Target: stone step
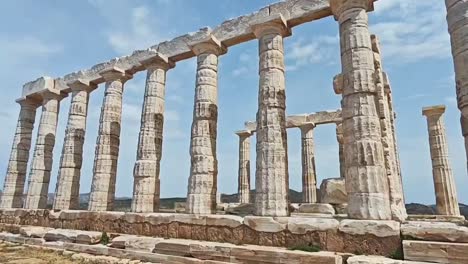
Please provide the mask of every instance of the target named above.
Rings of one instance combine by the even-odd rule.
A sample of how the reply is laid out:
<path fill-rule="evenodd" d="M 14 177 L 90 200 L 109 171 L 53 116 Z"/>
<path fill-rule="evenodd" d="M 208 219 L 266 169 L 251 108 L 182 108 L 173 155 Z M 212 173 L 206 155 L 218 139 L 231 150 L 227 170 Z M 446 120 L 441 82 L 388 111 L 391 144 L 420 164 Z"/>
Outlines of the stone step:
<path fill-rule="evenodd" d="M 465 264 L 468 263 L 468 243 L 455 243 L 445 242 L 425 241 L 407 240 L 403 240 L 403 248 L 405 259 L 409 260 L 420 261 L 424 261 L 436 263 Z"/>
<path fill-rule="evenodd" d="M 397 260 L 383 257 L 379 256 L 353 256 L 349 258 L 348 258 L 346 263 L 349 264 L 430 264 L 433 262 L 426 262 L 401 260 Z"/>
<path fill-rule="evenodd" d="M 306 252 L 289 250 L 285 248 L 249 245 L 241 246 L 235 244 L 179 239 L 169 239 L 128 235 L 111 234 L 112 240 L 108 246 L 98 245 L 99 241 L 96 232 L 73 230 L 45 228 L 41 231 L 39 227 L 22 226 L 18 234 L 0 233 L 0 239 L 11 242 L 37 246 L 54 247 L 65 250 L 96 255 L 103 255 L 148 261 L 158 261 L 163 258 L 171 258 L 176 259 L 180 258 L 198 261 L 192 263 L 206 263 L 202 261 L 212 261 L 226 263 L 280 263 L 303 264 L 307 263 L 328 264 L 343 264 L 343 256 L 332 252 Z"/>

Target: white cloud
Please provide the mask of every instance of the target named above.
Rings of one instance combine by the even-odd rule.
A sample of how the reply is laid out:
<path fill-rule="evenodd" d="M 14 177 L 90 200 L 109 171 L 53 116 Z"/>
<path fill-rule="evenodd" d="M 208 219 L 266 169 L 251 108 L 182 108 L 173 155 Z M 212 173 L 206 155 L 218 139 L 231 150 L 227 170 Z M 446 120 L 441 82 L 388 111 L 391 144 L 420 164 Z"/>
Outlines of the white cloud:
<path fill-rule="evenodd" d="M 63 51 L 63 47 L 56 43 L 49 43 L 36 37 L 32 36 L 0 36 L 0 56 L 3 62 L 8 63 L 8 67 L 12 67 L 12 64 L 19 65 L 36 58 L 45 58 L 48 56 L 59 53 Z"/>
<path fill-rule="evenodd" d="M 338 36 L 319 36 L 311 40 L 299 39 L 291 44 L 292 45 L 286 47 L 286 58 L 287 70 L 292 71 L 297 69 L 298 67 L 311 64 L 328 63 L 334 63 L 335 54 L 339 48 L 339 40 Z"/>
<path fill-rule="evenodd" d="M 457 108 L 457 100 L 455 96 L 452 96 L 444 98 L 444 101 L 449 105 L 447 106 L 451 107 Z"/>

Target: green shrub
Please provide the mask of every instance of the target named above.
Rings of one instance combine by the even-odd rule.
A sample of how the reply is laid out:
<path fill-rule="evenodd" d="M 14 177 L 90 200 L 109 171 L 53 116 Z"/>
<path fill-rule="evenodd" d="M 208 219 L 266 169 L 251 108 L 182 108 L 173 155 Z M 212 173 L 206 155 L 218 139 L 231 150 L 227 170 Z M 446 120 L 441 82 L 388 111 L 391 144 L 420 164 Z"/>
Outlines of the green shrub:
<path fill-rule="evenodd" d="M 317 252 L 321 251 L 321 248 L 319 246 L 311 245 L 298 245 L 300 246 L 296 246 L 289 248 L 289 250 L 293 250 L 309 252 Z"/>
<path fill-rule="evenodd" d="M 106 232 L 103 232 L 101 236 L 100 243 L 104 245 L 105 245 L 109 244 L 110 240 L 110 238 L 107 234 Z"/>

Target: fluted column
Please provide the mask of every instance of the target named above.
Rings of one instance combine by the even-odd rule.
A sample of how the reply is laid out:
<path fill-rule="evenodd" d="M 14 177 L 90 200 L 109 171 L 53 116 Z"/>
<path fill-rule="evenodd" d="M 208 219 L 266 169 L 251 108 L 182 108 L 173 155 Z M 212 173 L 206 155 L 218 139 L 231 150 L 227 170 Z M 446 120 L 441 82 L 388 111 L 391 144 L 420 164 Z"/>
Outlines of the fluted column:
<path fill-rule="evenodd" d="M 466 154 L 468 161 L 468 14 L 468 0 L 445 0 L 447 11 L 448 28 L 451 38 L 452 53 L 455 67 L 456 90 L 458 106 L 461 112 L 461 123 L 463 134 L 465 140 Z"/>
<path fill-rule="evenodd" d="M 65 97 L 58 91 L 52 91 L 48 90 L 41 93 L 42 99 L 42 112 L 36 140 L 36 144 L 31 165 L 28 186 L 28 190 L 24 205 L 24 209 L 46 209 L 47 203 L 50 178 L 53 162 L 53 151 L 55 143 L 56 132 L 60 105 L 60 100 Z"/>
<path fill-rule="evenodd" d="M 438 106 L 424 107 L 422 113 L 427 119 L 429 139 L 430 151 L 432 163 L 436 200 L 437 214 L 444 215 L 459 216 L 460 212 L 458 203 L 457 194 L 448 152 L 448 146 L 446 136 L 443 114 L 445 111 L 445 106 L 442 105 Z"/>
<path fill-rule="evenodd" d="M 101 112 L 99 130 L 96 145 L 92 184 L 88 209 L 91 211 L 112 211 L 115 195 L 115 188 L 117 169 L 120 141 L 122 106 L 123 87 L 125 82 L 133 76 L 120 69 L 114 68 L 100 72 L 100 74 L 106 82 L 104 97 Z"/>
<path fill-rule="evenodd" d="M 72 91 L 72 95 L 67 126 L 66 130 L 57 182 L 53 207 L 56 210 L 79 209 L 79 198 L 80 180 L 83 156 L 83 147 L 85 138 L 86 124 L 89 97 L 89 93 L 98 86 L 91 83 L 79 80 L 68 85 Z"/>
<path fill-rule="evenodd" d="M 256 150 L 256 185 L 255 214 L 262 216 L 289 216 L 289 183 L 288 166 L 286 120 L 285 112 L 286 108 L 285 77 L 284 54 L 283 37 L 291 34 L 283 17 L 279 16 L 275 19 L 252 26 L 253 31 L 259 41 L 259 77 L 258 110 L 256 118 L 257 128 L 256 133 L 257 137 Z"/>
<path fill-rule="evenodd" d="M 314 147 L 314 140 L 313 131 L 315 127 L 315 124 L 307 124 L 300 127 L 301 131 L 302 161 L 302 193 L 303 197 L 302 202 L 305 203 L 317 203 L 317 198 L 316 173 L 315 160 Z"/>
<path fill-rule="evenodd" d="M 222 44 L 218 40 L 211 36 L 209 40 L 191 45 L 194 52 L 197 56 L 197 66 L 195 96 L 190 148 L 191 162 L 190 175 L 188 183 L 187 205 L 187 212 L 191 214 L 212 214 L 216 212 L 217 177 L 218 169 L 218 164 L 216 156 L 217 125 L 218 113 L 218 104 L 217 99 L 218 87 L 218 56 L 222 54 L 226 51 Z"/>
<path fill-rule="evenodd" d="M 348 195 L 348 217 L 355 219 L 387 220 L 392 218 L 390 209 L 388 181 L 386 174 L 383 151 L 380 123 L 378 112 L 377 97 L 374 76 L 375 71 L 368 22 L 367 10 L 372 10 L 374 1 L 364 0 L 330 0 L 331 9 L 340 26 L 342 73 L 334 78 L 335 91 L 342 94 L 343 139 L 346 169 L 346 187 Z"/>
<path fill-rule="evenodd" d="M 385 87 L 384 75 L 382 63 L 380 46 L 378 38 L 374 35 L 371 36 L 372 49 L 374 53 L 375 82 L 375 86 L 377 94 L 378 110 L 378 114 L 380 118 L 380 123 L 386 173 L 388 181 L 389 191 L 390 206 L 393 220 L 404 221 L 407 217 L 403 193 L 402 181 L 400 175 L 397 162 L 395 143 L 395 136 L 392 118 L 393 114 L 393 105 L 390 104 Z"/>
<path fill-rule="evenodd" d="M 36 100 L 30 99 L 21 99 L 17 101 L 20 105 L 21 108 L 18 119 L 15 134 L 12 145 L 11 152 L 8 164 L 7 171 L 4 182 L 3 192 L 0 201 L 0 208 L 21 208 L 23 204 L 23 196 L 25 181 L 26 181 L 27 165 L 29 159 L 32 134 L 34 127 L 37 106 L 41 105 Z"/>
<path fill-rule="evenodd" d="M 239 203 L 250 203 L 250 138 L 252 134 L 250 131 L 241 131 L 236 133 L 239 137 L 239 158 L 238 181 L 238 193 Z"/>
<path fill-rule="evenodd" d="M 163 132 L 165 97 L 165 90 L 166 74 L 167 70 L 175 66 L 167 58 L 158 54 L 151 58 L 141 62 L 147 69 L 146 85 L 143 105 L 141 117 L 141 123 L 136 162 L 134 168 L 134 183 L 132 205 L 132 211 L 135 212 L 145 213 L 158 211 L 160 202 L 160 181 L 159 177 L 160 169 L 160 163 L 162 155 Z"/>
<path fill-rule="evenodd" d="M 341 123 L 336 123 L 336 135 L 339 148 L 339 158 L 340 174 L 340 178 L 345 178 L 345 169 L 346 171 L 344 156 L 343 136 L 343 132 L 342 123 L 340 122 Z"/>

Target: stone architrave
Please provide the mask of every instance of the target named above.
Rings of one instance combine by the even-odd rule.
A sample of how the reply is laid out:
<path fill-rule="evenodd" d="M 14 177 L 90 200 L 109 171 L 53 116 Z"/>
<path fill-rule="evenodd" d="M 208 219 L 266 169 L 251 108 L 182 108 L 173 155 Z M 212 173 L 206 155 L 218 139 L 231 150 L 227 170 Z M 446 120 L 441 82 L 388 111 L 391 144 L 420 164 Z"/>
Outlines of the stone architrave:
<path fill-rule="evenodd" d="M 30 170 L 27 195 L 24 204 L 24 209 L 46 209 L 47 205 L 49 185 L 53 161 L 53 152 L 55 141 L 58 118 L 60 106 L 60 102 L 64 97 L 59 90 L 46 90 L 41 93 L 42 99 L 42 112 L 37 134 L 36 143 Z"/>
<path fill-rule="evenodd" d="M 79 80 L 69 84 L 72 91 L 72 97 L 69 112 L 67 128 L 66 128 L 61 160 L 56 187 L 53 209 L 58 210 L 62 210 L 79 209 L 79 198 L 80 180 L 83 156 L 83 147 L 85 139 L 86 125 L 89 97 L 90 92 L 97 88 L 97 85 Z"/>
<path fill-rule="evenodd" d="M 368 24 L 368 18 L 367 11 L 373 9 L 373 1 L 365 0 L 330 0 L 331 9 L 340 26 L 342 73 L 334 78 L 334 88 L 336 92 L 342 94 L 343 135 L 346 170 L 346 187 L 348 195 L 348 217 L 355 219 L 388 220 L 392 218 L 390 209 L 388 181 L 385 168 L 380 122 L 378 112 L 378 103 L 374 77 L 375 73 L 372 48 Z"/>
<path fill-rule="evenodd" d="M 240 131 L 236 133 L 239 137 L 239 158 L 238 181 L 238 193 L 239 203 L 243 204 L 250 203 L 250 138 L 252 134 L 250 131 Z"/>
<path fill-rule="evenodd" d="M 427 119 L 430 149 L 432 163 L 434 184 L 436 199 L 436 205 L 437 213 L 441 215 L 459 216 L 460 212 L 458 202 L 456 189 L 451 166 L 449 161 L 448 146 L 446 137 L 445 126 L 443 118 L 443 114 L 445 111 L 445 106 L 438 106 L 424 107 L 422 113 Z"/>
<path fill-rule="evenodd" d="M 382 144 L 384 152 L 384 158 L 386 170 L 386 174 L 388 179 L 390 205 L 393 220 L 400 221 L 404 221 L 407 217 L 404 199 L 402 182 L 397 163 L 396 150 L 394 141 L 395 139 L 394 129 L 392 120 L 393 112 L 393 106 L 389 105 L 389 101 L 385 89 L 385 85 L 379 41 L 375 35 L 371 35 L 372 49 L 374 53 L 375 81 L 375 86 L 377 94 L 378 106 L 378 114 L 380 118 L 380 123 L 382 139 Z"/>
<path fill-rule="evenodd" d="M 204 39 L 197 43 L 189 43 L 193 51 L 197 56 L 197 66 L 195 96 L 190 148 L 191 164 L 186 207 L 188 213 L 193 214 L 214 214 L 216 210 L 217 181 L 218 165 L 216 154 L 218 107 L 217 101 L 218 85 L 218 60 L 220 55 L 226 53 L 226 48 L 214 37 L 210 35 L 208 39 Z"/>
<path fill-rule="evenodd" d="M 122 100 L 124 83 L 132 77 L 132 75 L 119 68 L 114 67 L 100 72 L 100 74 L 106 82 L 106 87 L 101 112 L 99 130 L 96 145 L 92 184 L 89 203 L 88 210 L 93 211 L 112 211 L 115 195 L 115 188 L 120 141 L 122 106 Z"/>
<path fill-rule="evenodd" d="M 160 163 L 162 156 L 163 131 L 164 117 L 166 72 L 175 65 L 164 56 L 157 54 L 155 56 L 141 62 L 147 69 L 146 85 L 141 117 L 141 125 L 138 145 L 136 162 L 134 168 L 134 183 L 132 205 L 132 212 L 145 213 L 154 212 L 159 210 L 160 198 L 160 181 L 159 177 L 160 171 Z"/>
<path fill-rule="evenodd" d="M 315 165 L 314 142 L 314 137 L 313 132 L 316 124 L 311 123 L 300 126 L 301 134 L 301 142 L 302 164 L 302 193 L 303 197 L 302 202 L 305 203 L 317 203 L 316 169 Z"/>
<path fill-rule="evenodd" d="M 343 137 L 343 132 L 342 123 L 340 122 L 341 123 L 336 123 L 336 135 L 339 148 L 339 156 L 340 174 L 340 178 L 345 178 L 345 170 L 346 170 L 344 154 Z"/>
<path fill-rule="evenodd" d="M 445 0 L 447 11 L 448 32 L 449 31 L 451 38 L 452 53 L 455 67 L 456 90 L 458 106 L 461 112 L 461 120 L 462 132 L 465 140 L 466 154 L 468 161 L 468 70 L 468 15 L 468 1 L 464 0 Z"/>
<path fill-rule="evenodd" d="M 18 119 L 12 146 L 6 174 L 4 182 L 3 192 L 0 201 L 0 208 L 21 208 L 23 204 L 23 195 L 29 157 L 31 145 L 32 133 L 33 132 L 37 107 L 41 104 L 33 99 L 26 98 L 17 101 L 21 108 Z"/>
<path fill-rule="evenodd" d="M 252 29 L 259 42 L 259 87 L 258 110 L 256 118 L 257 127 L 256 132 L 257 137 L 256 152 L 256 185 L 255 214 L 261 216 L 289 216 L 289 186 L 286 119 L 285 111 L 286 107 L 284 51 L 283 38 L 291 34 L 286 22 L 283 17 L 279 15 L 269 19 L 269 21 L 262 21 L 252 25 Z"/>

